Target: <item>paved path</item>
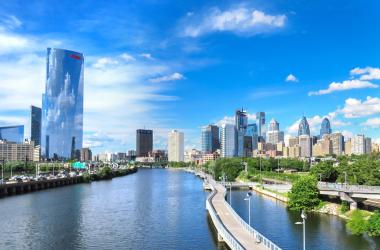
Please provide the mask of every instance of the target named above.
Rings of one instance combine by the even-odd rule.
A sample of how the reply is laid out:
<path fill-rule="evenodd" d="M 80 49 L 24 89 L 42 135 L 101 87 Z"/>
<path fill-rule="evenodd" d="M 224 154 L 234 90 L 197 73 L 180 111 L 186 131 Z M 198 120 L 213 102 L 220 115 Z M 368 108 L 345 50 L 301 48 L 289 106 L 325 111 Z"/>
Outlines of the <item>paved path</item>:
<path fill-rule="evenodd" d="M 225 205 L 225 188 L 221 184 L 217 183 L 213 180 L 209 180 L 209 182 L 214 188 L 217 192 L 215 196 L 212 199 L 212 204 L 216 211 L 221 221 L 229 231 L 239 242 L 245 249 L 250 250 L 261 250 L 268 249 L 261 243 L 256 243 L 253 235 L 249 231 L 245 229 L 242 225 L 231 212 L 229 208 Z"/>

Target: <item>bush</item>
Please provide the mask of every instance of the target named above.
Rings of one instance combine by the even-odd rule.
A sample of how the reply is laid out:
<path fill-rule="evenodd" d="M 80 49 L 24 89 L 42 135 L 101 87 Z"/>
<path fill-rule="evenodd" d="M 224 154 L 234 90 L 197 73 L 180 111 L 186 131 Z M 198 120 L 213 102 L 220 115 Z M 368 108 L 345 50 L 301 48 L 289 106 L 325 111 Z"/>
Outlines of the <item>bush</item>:
<path fill-rule="evenodd" d="M 329 161 L 325 161 L 317 164 L 311 168 L 310 173 L 319 179 L 321 175 L 321 179 L 322 181 L 335 182 L 338 177 L 338 171 L 333 167 L 333 163 Z"/>
<path fill-rule="evenodd" d="M 352 213 L 351 217 L 347 223 L 346 226 L 347 228 L 352 234 L 357 235 L 361 235 L 366 232 L 367 226 L 367 221 L 365 220 L 363 215 L 361 211 L 359 210 L 354 210 Z"/>
<path fill-rule="evenodd" d="M 101 179 L 112 179 L 113 177 L 112 169 L 110 167 L 106 166 L 106 167 L 101 168 L 99 172 L 98 173 L 98 178 Z"/>
<path fill-rule="evenodd" d="M 380 215 L 379 211 L 375 211 L 370 217 L 368 221 L 367 230 L 369 236 L 380 236 Z"/>
<path fill-rule="evenodd" d="M 288 205 L 291 210 L 300 211 L 302 210 L 309 211 L 320 204 L 320 200 L 318 197 L 317 179 L 313 176 L 306 175 L 308 176 L 303 176 L 293 183 L 293 185 L 289 194 L 289 201 Z"/>
<path fill-rule="evenodd" d="M 340 210 L 341 213 L 345 213 L 349 211 L 350 210 L 349 203 L 346 201 L 342 201 L 341 205 Z"/>

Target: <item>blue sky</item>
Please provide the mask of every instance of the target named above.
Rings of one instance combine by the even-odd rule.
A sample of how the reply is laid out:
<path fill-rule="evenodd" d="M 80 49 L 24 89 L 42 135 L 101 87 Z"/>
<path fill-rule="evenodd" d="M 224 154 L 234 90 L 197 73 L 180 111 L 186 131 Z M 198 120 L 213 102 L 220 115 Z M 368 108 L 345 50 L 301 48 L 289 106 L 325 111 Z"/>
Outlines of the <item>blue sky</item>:
<path fill-rule="evenodd" d="M 380 138 L 380 34 L 380 1 L 282 1 L 167 1 L 163 0 L 115 1 L 80 1 L 74 5 L 72 1 L 0 1 L 0 8 L 0 121 L 0 125 L 20 123 L 29 127 L 28 109 L 31 104 L 41 106 L 41 94 L 44 90 L 46 47 L 65 48 L 85 53 L 85 89 L 84 144 L 93 148 L 95 152 L 105 151 L 125 151 L 135 147 L 135 129 L 144 127 L 153 129 L 155 148 L 166 148 L 167 133 L 172 129 L 179 129 L 185 132 L 185 141 L 188 148 L 199 147 L 201 125 L 230 121 L 235 109 L 243 107 L 251 114 L 252 119 L 257 111 L 266 111 L 268 121 L 273 118 L 280 122 L 280 127 L 288 135 L 296 132 L 297 122 L 303 114 L 307 117 L 314 133 L 319 131 L 320 123 L 324 116 L 330 117 L 334 131 L 341 131 L 347 136 L 358 133 L 363 133 L 376 139 Z"/>

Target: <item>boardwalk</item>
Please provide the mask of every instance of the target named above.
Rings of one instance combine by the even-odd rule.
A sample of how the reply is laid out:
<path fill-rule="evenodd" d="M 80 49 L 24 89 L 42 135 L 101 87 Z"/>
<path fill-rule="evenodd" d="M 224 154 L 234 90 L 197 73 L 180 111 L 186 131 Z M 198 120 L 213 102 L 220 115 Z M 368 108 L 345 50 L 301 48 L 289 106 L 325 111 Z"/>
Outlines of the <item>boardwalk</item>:
<path fill-rule="evenodd" d="M 213 193 L 210 200 L 212 208 L 208 208 L 210 214 L 217 228 L 218 234 L 222 234 L 218 231 L 221 231 L 226 235 L 218 235 L 219 240 L 224 240 L 232 249 L 262 250 L 266 249 L 281 250 L 277 246 L 256 231 L 251 227 L 242 219 L 236 213 L 225 200 L 226 188 L 221 184 L 216 182 L 209 176 L 205 176 L 206 180 L 213 189 Z M 211 213 L 216 213 L 216 216 L 215 216 Z M 223 237 L 229 238 L 225 240 Z M 219 225 L 222 229 L 218 228 Z"/>

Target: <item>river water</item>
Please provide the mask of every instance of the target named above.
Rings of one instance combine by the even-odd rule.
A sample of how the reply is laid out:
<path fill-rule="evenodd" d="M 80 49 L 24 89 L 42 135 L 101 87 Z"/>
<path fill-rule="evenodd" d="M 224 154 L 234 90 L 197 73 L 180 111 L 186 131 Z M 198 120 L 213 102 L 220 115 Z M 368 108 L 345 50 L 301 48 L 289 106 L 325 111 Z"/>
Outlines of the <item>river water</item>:
<path fill-rule="evenodd" d="M 205 201 L 208 193 L 204 192 L 201 180 L 189 173 L 177 170 L 147 169 L 140 169 L 137 173 L 107 181 L 102 181 L 68 186 L 0 199 L 0 249 L 59 249 L 197 249 L 226 249 L 225 245 L 217 242 L 215 232 L 205 209 Z M 252 201 L 252 222 L 257 229 L 285 249 L 300 249 L 302 242 L 302 228 L 293 224 L 298 220 L 298 214 L 287 211 L 282 203 L 254 194 Z M 308 249 L 376 249 L 376 243 L 368 239 L 348 235 L 345 231 L 343 221 L 333 216 L 309 215 L 307 223 Z M 232 205 L 243 218 L 247 218 L 247 204 L 244 200 L 247 191 L 233 191 Z"/>

